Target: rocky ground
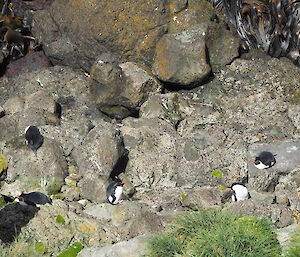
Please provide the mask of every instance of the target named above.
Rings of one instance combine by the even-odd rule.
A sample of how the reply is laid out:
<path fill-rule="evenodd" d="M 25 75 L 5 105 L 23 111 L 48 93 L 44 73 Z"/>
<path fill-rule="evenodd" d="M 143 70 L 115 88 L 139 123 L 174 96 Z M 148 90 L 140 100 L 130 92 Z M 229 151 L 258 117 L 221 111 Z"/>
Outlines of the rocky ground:
<path fill-rule="evenodd" d="M 164 229 L 166 225 L 177 213 L 199 207 L 208 208 L 217 206 L 242 213 L 268 217 L 278 229 L 279 240 L 284 244 L 294 229 L 294 217 L 300 209 L 300 69 L 286 59 L 275 59 L 255 50 L 241 56 L 239 49 L 239 41 L 234 31 L 225 24 L 223 15 L 218 13 L 205 0 L 97 1 L 75 0 L 29 1 L 28 10 L 20 15 L 31 20 L 33 37 L 38 38 L 44 50 L 32 52 L 22 58 L 10 63 L 0 81 L 0 150 L 9 160 L 7 176 L 1 183 L 0 194 L 17 195 L 21 192 L 41 191 L 53 196 L 53 204 L 38 208 L 8 205 L 0 209 L 0 240 L 5 243 L 11 243 L 16 234 L 22 233 L 32 243 L 41 241 L 48 247 L 50 256 L 55 256 L 76 240 L 85 246 L 79 256 L 137 256 L 145 251 L 145 241 L 153 234 Z M 126 200 L 116 206 L 106 203 L 105 193 L 109 177 L 114 169 L 125 182 Z M 25 144 L 24 129 L 30 125 L 38 126 L 45 139 L 36 156 Z M 230 189 L 220 190 L 221 185 L 229 186 L 234 182 L 242 182 L 248 186 L 252 199 L 231 204 Z M 265 170 L 257 170 L 251 162 L 262 149 L 276 153 L 277 165 Z M 113 168 L 123 155 L 126 148 L 129 152 L 128 161 L 123 161 L 117 171 Z M 212 170 L 222 171 L 222 178 L 212 177 Z M 63 224 L 56 222 L 59 214 L 65 219 Z"/>

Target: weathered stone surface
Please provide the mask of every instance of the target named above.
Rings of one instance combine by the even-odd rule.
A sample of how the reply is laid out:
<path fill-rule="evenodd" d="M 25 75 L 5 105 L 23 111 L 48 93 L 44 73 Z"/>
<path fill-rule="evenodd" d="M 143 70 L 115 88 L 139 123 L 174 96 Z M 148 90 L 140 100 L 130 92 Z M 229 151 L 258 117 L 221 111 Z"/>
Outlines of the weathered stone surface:
<path fill-rule="evenodd" d="M 90 93 L 100 107 L 101 110 L 111 116 L 116 116 L 123 117 L 133 112 L 137 112 L 141 104 L 147 99 L 148 95 L 152 94 L 161 90 L 160 84 L 144 70 L 136 64 L 132 62 L 118 64 L 112 56 L 107 54 L 104 54 L 97 59 L 92 68 L 89 83 Z M 123 108 L 128 111 L 125 114 Z M 119 106 L 119 110 L 115 109 Z"/>
<path fill-rule="evenodd" d="M 299 130 L 300 130 L 300 105 L 290 105 L 288 109 L 288 116 L 292 121 L 295 127 Z"/>
<path fill-rule="evenodd" d="M 274 191 L 275 187 L 278 182 L 279 177 L 290 172 L 295 169 L 300 167 L 300 141 L 284 141 L 279 143 L 265 144 L 254 144 L 249 147 L 249 167 L 249 184 L 254 188 L 258 190 L 269 191 Z M 271 152 L 275 154 L 276 164 L 272 167 L 268 169 L 260 170 L 256 168 L 252 163 L 256 156 L 258 156 L 261 151 L 267 151 Z"/>
<path fill-rule="evenodd" d="M 269 218 L 272 222 L 274 224 L 279 228 L 285 227 L 292 224 L 293 222 L 292 210 L 290 208 L 272 204 L 268 203 L 267 202 L 258 200 L 251 199 L 249 200 L 236 202 L 228 204 L 225 208 L 228 209 L 234 213 L 239 213 L 243 215 L 253 215 L 255 216 Z"/>
<path fill-rule="evenodd" d="M 73 148 L 80 144 L 91 128 L 95 126 L 101 119 L 101 114 L 93 104 L 89 97 L 89 92 L 87 84 L 87 77 L 81 72 L 76 72 L 70 68 L 62 67 L 55 67 L 23 74 L 9 80 L 4 79 L 0 86 L 1 93 L 0 103 L 2 106 L 6 102 L 7 113 L 13 115 L 5 115 L 0 121 L 0 137 L 0 141 L 12 139 L 15 134 L 22 134 L 27 126 L 31 125 L 35 125 L 42 128 L 45 136 L 53 139 L 62 145 L 66 155 L 69 155 Z M 17 105 L 15 99 L 24 99 L 25 103 L 23 109 L 16 109 Z M 57 104 L 61 109 L 61 113 L 57 112 Z M 10 101 L 12 103 L 11 107 L 7 106 Z"/>
<path fill-rule="evenodd" d="M 133 185 L 142 189 L 148 189 L 155 187 L 174 187 L 176 184 L 174 177 L 176 169 L 177 156 L 175 132 L 170 124 L 164 121 L 157 119 L 148 119 L 142 118 L 138 119 L 128 118 L 123 121 L 124 125 L 121 130 L 124 141 L 125 147 L 129 149 L 129 161 L 126 169 L 126 173 Z"/>
<path fill-rule="evenodd" d="M 116 125 L 104 121 L 99 123 L 96 127 L 91 130 L 80 146 L 75 148 L 72 153 L 72 158 L 74 158 L 74 165 L 78 167 L 78 171 L 83 177 L 79 183 L 80 190 L 82 197 L 95 201 L 102 202 L 106 200 L 106 188 L 110 174 L 115 164 L 121 155 L 122 147 L 122 141 L 118 134 L 119 133 Z"/>
<path fill-rule="evenodd" d="M 293 224 L 286 227 L 277 229 L 276 231 L 277 237 L 278 240 L 283 249 L 283 253 L 284 253 L 288 250 L 291 237 L 292 236 L 293 236 L 295 232 L 299 229 L 299 225 L 298 227 L 297 224 Z"/>
<path fill-rule="evenodd" d="M 170 0 L 170 20 L 168 29 L 168 33 L 178 33 L 189 29 L 193 26 L 200 24 L 206 23 L 211 21 L 211 19 L 216 13 L 215 9 L 211 6 L 209 2 L 204 0 Z"/>
<path fill-rule="evenodd" d="M 42 69 L 43 68 L 47 68 L 52 66 L 50 62 L 42 51 L 37 51 L 39 52 L 32 52 L 19 59 L 8 64 L 5 72 L 5 76 L 9 77 L 13 77 L 25 72 L 29 72 Z"/>
<path fill-rule="evenodd" d="M 288 175 L 280 177 L 276 186 L 275 191 L 276 199 L 276 203 L 286 205 L 288 205 L 293 209 L 300 211 L 300 204 L 299 191 L 298 193 L 300 186 L 300 168 L 291 171 Z"/>
<path fill-rule="evenodd" d="M 154 47 L 158 39 L 166 32 L 169 19 L 169 9 L 166 1 L 155 0 L 146 2 L 142 0 L 131 2 L 133 1 L 101 1 L 91 3 L 83 0 L 77 0 L 67 1 L 60 0 L 54 1 L 49 10 L 39 12 L 34 15 L 33 34 L 40 39 L 43 44 L 46 55 L 49 56 L 53 63 L 57 63 L 70 65 L 82 68 L 88 71 L 99 54 L 104 52 L 111 51 L 119 55 L 121 59 L 125 58 L 137 59 L 152 63 Z M 75 16 L 82 17 L 79 19 L 74 19 Z M 59 43 L 57 38 L 62 38 Z"/>
<path fill-rule="evenodd" d="M 13 97 L 7 100 L 4 105 L 4 109 L 6 114 L 8 115 L 16 113 L 22 111 L 24 108 L 25 102 L 24 98 L 17 96 L 18 97 Z"/>
<path fill-rule="evenodd" d="M 44 143 L 38 150 L 37 156 L 35 156 L 33 152 L 25 143 L 24 137 L 20 136 L 8 141 L 1 148 L 2 151 L 9 160 L 9 171 L 7 175 L 7 181 L 11 184 L 18 180 L 20 183 L 15 184 L 21 187 L 17 189 L 21 192 L 25 191 L 26 192 L 40 188 L 49 192 L 49 194 L 57 193 L 64 182 L 64 179 L 67 175 L 68 170 L 66 161 L 64 157 L 63 152 L 59 144 L 53 140 L 44 137 Z"/>
<path fill-rule="evenodd" d="M 71 211 L 68 204 L 60 200 L 54 200 L 52 205 L 46 205 L 41 207 L 37 214 L 22 231 L 23 236 L 29 238 L 34 242 L 43 242 L 46 247 L 56 256 L 69 247 L 70 241 L 77 241 L 88 247 L 94 247 L 112 243 L 121 240 L 125 240 L 125 237 L 120 237 L 116 228 L 109 223 L 89 217 L 86 215 L 81 215 Z M 64 224 L 58 223 L 56 219 L 58 215 L 61 215 L 65 222 Z"/>
<path fill-rule="evenodd" d="M 152 233 L 160 231 L 162 228 L 161 220 L 157 214 L 147 206 L 136 202 L 130 201 L 124 201 L 118 205 L 105 204 L 101 204 L 92 206 L 86 208 L 84 212 L 89 215 L 97 219 L 108 222 L 113 225 L 117 227 L 120 234 L 122 238 L 132 238 L 138 235 L 142 235 L 148 233 Z"/>
<path fill-rule="evenodd" d="M 222 192 L 219 188 L 209 187 L 203 187 L 191 189 L 187 188 L 181 188 L 177 187 L 175 188 L 171 188 L 161 191 L 152 191 L 145 193 L 140 194 L 137 192 L 134 197 L 139 199 L 138 201 L 141 203 L 145 203 L 150 206 L 155 207 L 157 211 L 165 211 L 193 209 L 202 208 L 212 208 L 217 206 L 221 204 L 221 196 Z"/>
<path fill-rule="evenodd" d="M 239 56 L 239 40 L 237 36 L 227 29 L 224 24 L 215 24 L 210 26 L 207 35 L 206 41 L 206 45 L 208 49 L 209 58 L 209 62 L 211 66 L 213 71 L 215 71 L 219 69 L 232 62 L 235 58 Z"/>
<path fill-rule="evenodd" d="M 200 24 L 188 30 L 175 34 L 164 35 L 159 41 L 156 46 L 155 54 L 155 58 L 153 66 L 153 72 L 157 75 L 160 80 L 182 86 L 187 88 L 192 86 L 199 85 L 210 73 L 211 69 L 207 61 L 205 41 L 205 35 L 208 31 L 208 24 Z"/>
<path fill-rule="evenodd" d="M 105 246 L 101 248 L 85 248 L 79 253 L 78 257 L 93 257 L 91 256 L 98 257 L 138 257 L 142 255 L 147 253 L 147 242 L 150 238 L 150 236 L 148 235 L 141 235 L 127 241 L 122 241 L 112 245 Z"/>

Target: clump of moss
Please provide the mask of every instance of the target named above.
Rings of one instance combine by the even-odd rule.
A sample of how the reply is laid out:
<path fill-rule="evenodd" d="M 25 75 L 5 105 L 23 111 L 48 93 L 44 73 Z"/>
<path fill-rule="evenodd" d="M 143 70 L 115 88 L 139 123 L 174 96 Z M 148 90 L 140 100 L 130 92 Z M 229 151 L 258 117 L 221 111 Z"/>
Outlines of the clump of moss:
<path fill-rule="evenodd" d="M 149 250 L 148 257 L 191 256 L 212 256 L 217 257 L 241 256 L 245 257 L 252 256 L 277 257 L 281 256 L 281 249 L 276 236 L 269 222 L 265 219 L 261 219 L 250 216 L 246 216 L 242 217 L 231 213 L 227 211 L 216 210 L 200 210 L 196 212 L 191 212 L 177 218 L 173 227 L 169 232 L 158 235 L 149 242 Z"/>
<path fill-rule="evenodd" d="M 76 257 L 78 254 L 83 248 L 82 244 L 79 242 L 74 242 L 70 247 L 58 255 L 58 257 Z"/>
<path fill-rule="evenodd" d="M 8 166 L 8 161 L 4 155 L 0 153 L 0 177 L 1 177 L 3 173 L 7 170 Z"/>
<path fill-rule="evenodd" d="M 300 255 L 300 228 L 299 226 L 296 232 L 292 237 L 290 243 L 287 253 L 286 252 L 285 257 L 299 257 Z"/>
<path fill-rule="evenodd" d="M 58 182 L 54 180 L 54 181 L 48 183 L 46 190 L 48 195 L 55 195 L 59 193 L 62 185 L 60 185 L 62 184 Z"/>

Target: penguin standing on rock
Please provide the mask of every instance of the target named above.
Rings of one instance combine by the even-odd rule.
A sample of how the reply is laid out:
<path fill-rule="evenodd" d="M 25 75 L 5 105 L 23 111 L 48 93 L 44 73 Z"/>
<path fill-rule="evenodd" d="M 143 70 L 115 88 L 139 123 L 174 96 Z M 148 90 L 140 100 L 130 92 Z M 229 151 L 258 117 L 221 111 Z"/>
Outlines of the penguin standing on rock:
<path fill-rule="evenodd" d="M 106 192 L 106 194 L 108 202 L 114 205 L 119 204 L 121 201 L 122 203 L 122 197 L 124 189 L 123 187 L 125 183 L 126 182 L 122 182 L 118 177 L 114 177 L 116 178 L 108 185 Z"/>
<path fill-rule="evenodd" d="M 29 193 L 23 193 L 18 197 L 16 198 L 16 202 L 18 202 L 22 205 L 30 205 L 38 207 L 41 205 L 43 205 L 48 204 L 46 203 L 52 204 L 52 200 L 46 195 L 40 192 L 31 192 Z"/>
<path fill-rule="evenodd" d="M 275 155 L 274 155 L 270 152 L 264 151 L 260 153 L 259 156 L 256 157 L 254 161 L 254 166 L 259 169 L 264 169 L 269 168 L 275 165 L 276 162 Z"/>
<path fill-rule="evenodd" d="M 44 138 L 41 134 L 39 130 L 36 126 L 28 126 L 25 130 L 25 135 L 26 143 L 33 151 L 36 156 L 37 156 L 37 150 L 42 146 L 44 139 Z"/>
<path fill-rule="evenodd" d="M 231 187 L 229 187 L 233 190 L 232 199 L 233 202 L 246 200 L 251 198 L 250 193 L 248 191 L 247 187 L 245 185 L 238 183 L 233 183 Z"/>

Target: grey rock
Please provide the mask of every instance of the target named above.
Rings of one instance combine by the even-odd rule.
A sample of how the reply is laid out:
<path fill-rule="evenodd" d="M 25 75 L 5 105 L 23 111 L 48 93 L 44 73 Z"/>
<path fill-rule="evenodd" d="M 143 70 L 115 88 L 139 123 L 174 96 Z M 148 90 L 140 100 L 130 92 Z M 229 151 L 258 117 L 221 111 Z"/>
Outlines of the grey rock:
<path fill-rule="evenodd" d="M 288 116 L 292 121 L 295 127 L 299 130 L 300 130 L 300 105 L 290 105 L 288 109 Z"/>
<path fill-rule="evenodd" d="M 232 62 L 235 58 L 239 56 L 239 44 L 240 46 L 239 39 L 232 32 L 225 28 L 225 25 L 221 23 L 218 24 L 210 25 L 210 29 L 206 39 L 206 44 L 208 49 L 209 57 L 209 61 L 213 71 L 219 70 L 219 69 Z"/>
<path fill-rule="evenodd" d="M 276 205 L 260 200 L 251 199 L 243 201 L 235 202 L 226 205 L 225 208 L 229 210 L 234 213 L 239 213 L 243 215 L 252 215 L 263 218 L 269 218 L 274 225 L 279 228 L 285 227 L 293 223 L 292 211 L 289 207 L 285 207 L 280 205 Z"/>
<path fill-rule="evenodd" d="M 290 172 L 294 169 L 300 167 L 300 142 L 296 141 L 289 141 L 291 140 L 278 143 L 264 144 L 254 144 L 249 147 L 249 184 L 254 188 L 258 190 L 269 191 L 274 191 L 276 185 L 280 176 L 286 174 Z M 271 153 L 276 154 L 276 164 L 272 167 L 268 169 L 260 170 L 255 167 L 252 162 L 255 158 L 262 151 L 270 151 Z"/>
<path fill-rule="evenodd" d="M 202 208 L 212 208 L 221 205 L 221 196 L 222 192 L 219 188 L 209 187 L 203 187 L 191 189 L 187 188 L 181 188 L 177 187 L 175 188 L 171 188 L 161 191 L 157 190 L 153 190 L 149 192 L 140 194 L 138 191 L 134 197 L 139 199 L 139 202 L 144 203 L 153 207 L 160 211 L 167 212 L 165 211 L 193 209 Z"/>
<path fill-rule="evenodd" d="M 152 237 L 148 235 L 141 235 L 127 241 L 122 241 L 117 243 L 113 245 L 108 245 L 101 248 L 85 248 L 80 252 L 78 256 L 81 257 L 138 257 L 142 255 L 147 253 L 147 241 Z"/>
<path fill-rule="evenodd" d="M 55 141 L 44 137 L 44 143 L 38 150 L 37 156 L 35 156 L 33 152 L 25 143 L 24 137 L 21 136 L 5 142 L 1 149 L 9 161 L 9 171 L 7 175 L 7 183 L 19 186 L 19 192 L 27 192 L 34 189 L 39 189 L 46 190 L 50 194 L 57 193 L 60 188 L 64 183 L 64 180 L 67 175 L 68 171 L 67 163 L 60 145 Z"/>
<path fill-rule="evenodd" d="M 276 198 L 276 202 L 280 204 L 288 204 L 291 208 L 299 211 L 300 209 L 299 189 L 300 181 L 300 170 L 299 168 L 290 172 L 288 175 L 280 177 L 275 189 Z"/>
<path fill-rule="evenodd" d="M 161 86 L 155 78 L 147 74 L 148 73 L 136 64 L 132 62 L 123 63 L 119 65 L 111 55 L 104 54 L 97 59 L 92 68 L 89 84 L 91 95 L 100 107 L 101 110 L 111 116 L 124 117 L 132 112 L 137 112 L 141 104 L 146 100 L 149 95 L 161 91 Z"/>
<path fill-rule="evenodd" d="M 72 152 L 72 156 L 78 169 L 79 174 L 81 174 L 82 178 L 79 183 L 81 195 L 85 198 L 94 201 L 102 202 L 106 200 L 106 185 L 108 182 L 109 177 L 114 166 L 121 154 L 122 150 L 122 141 L 118 134 L 118 128 L 113 124 L 104 121 L 99 123 L 96 127 L 91 130 L 80 146 L 76 147 Z"/>
<path fill-rule="evenodd" d="M 162 225 L 160 218 L 155 212 L 146 205 L 137 202 L 129 201 L 124 201 L 117 205 L 112 205 L 107 203 L 103 204 L 93 205 L 85 208 L 84 213 L 85 213 L 95 218 L 109 223 L 117 227 L 121 237 L 127 239 L 132 238 L 139 235 L 161 231 Z"/>
<path fill-rule="evenodd" d="M 22 97 L 16 96 L 18 97 L 13 97 L 7 100 L 4 105 L 4 109 L 6 114 L 8 115 L 16 113 L 22 111 L 24 109 L 25 101 Z"/>
<path fill-rule="evenodd" d="M 280 244 L 283 249 L 283 253 L 285 253 L 288 249 L 291 237 L 297 230 L 297 224 L 293 224 L 283 228 L 280 228 L 276 230 L 277 238 Z"/>
<path fill-rule="evenodd" d="M 15 134 L 22 134 L 27 126 L 31 125 L 35 125 L 43 128 L 44 136 L 51 138 L 59 142 L 63 147 L 65 154 L 69 155 L 73 148 L 79 145 L 92 127 L 94 127 L 101 119 L 101 114 L 93 104 L 89 97 L 89 91 L 87 85 L 87 77 L 81 72 L 77 72 L 69 68 L 57 67 L 26 73 L 9 80 L 5 80 L 0 84 L 0 88 L 3 93 L 0 102 L 2 105 L 7 102 L 6 107 L 11 114 L 6 115 L 1 119 L 0 124 L 0 140 L 8 140 L 13 138 Z M 22 99 L 25 101 L 24 108 L 13 111 L 12 108 L 9 109 L 8 103 L 14 99 Z M 62 108 L 61 117 L 55 112 L 57 103 Z M 13 108 L 18 105 L 13 102 Z"/>
<path fill-rule="evenodd" d="M 126 168 L 126 173 L 133 186 L 142 190 L 148 190 L 154 187 L 175 187 L 176 183 L 174 178 L 177 162 L 177 152 L 175 132 L 170 124 L 160 119 L 151 119 L 139 118 L 141 119 L 126 118 L 123 122 L 124 126 L 120 128 L 124 141 L 125 147 L 129 149 L 129 161 Z"/>
<path fill-rule="evenodd" d="M 156 46 L 155 57 L 153 67 L 153 72 L 157 75 L 160 80 L 182 86 L 184 88 L 188 88 L 194 85 L 199 85 L 210 73 L 211 69 L 207 61 L 205 41 L 205 34 L 208 33 L 208 24 L 201 24 L 183 32 L 175 34 L 164 35 L 159 41 Z"/>
<path fill-rule="evenodd" d="M 42 206 L 34 218 L 29 222 L 27 226 L 22 229 L 22 236 L 25 238 L 30 238 L 33 240 L 43 242 L 51 251 L 53 255 L 58 256 L 63 251 L 68 248 L 71 240 L 80 242 L 87 247 L 99 247 L 99 245 L 110 244 L 119 240 L 125 240 L 125 237 L 121 237 L 118 235 L 117 228 L 108 223 L 85 216 L 87 215 L 82 215 L 73 211 L 74 207 L 75 207 L 73 203 L 68 204 L 60 200 L 55 199 L 52 205 L 48 205 Z M 57 222 L 57 215 L 61 215 L 64 220 L 64 224 Z"/>

